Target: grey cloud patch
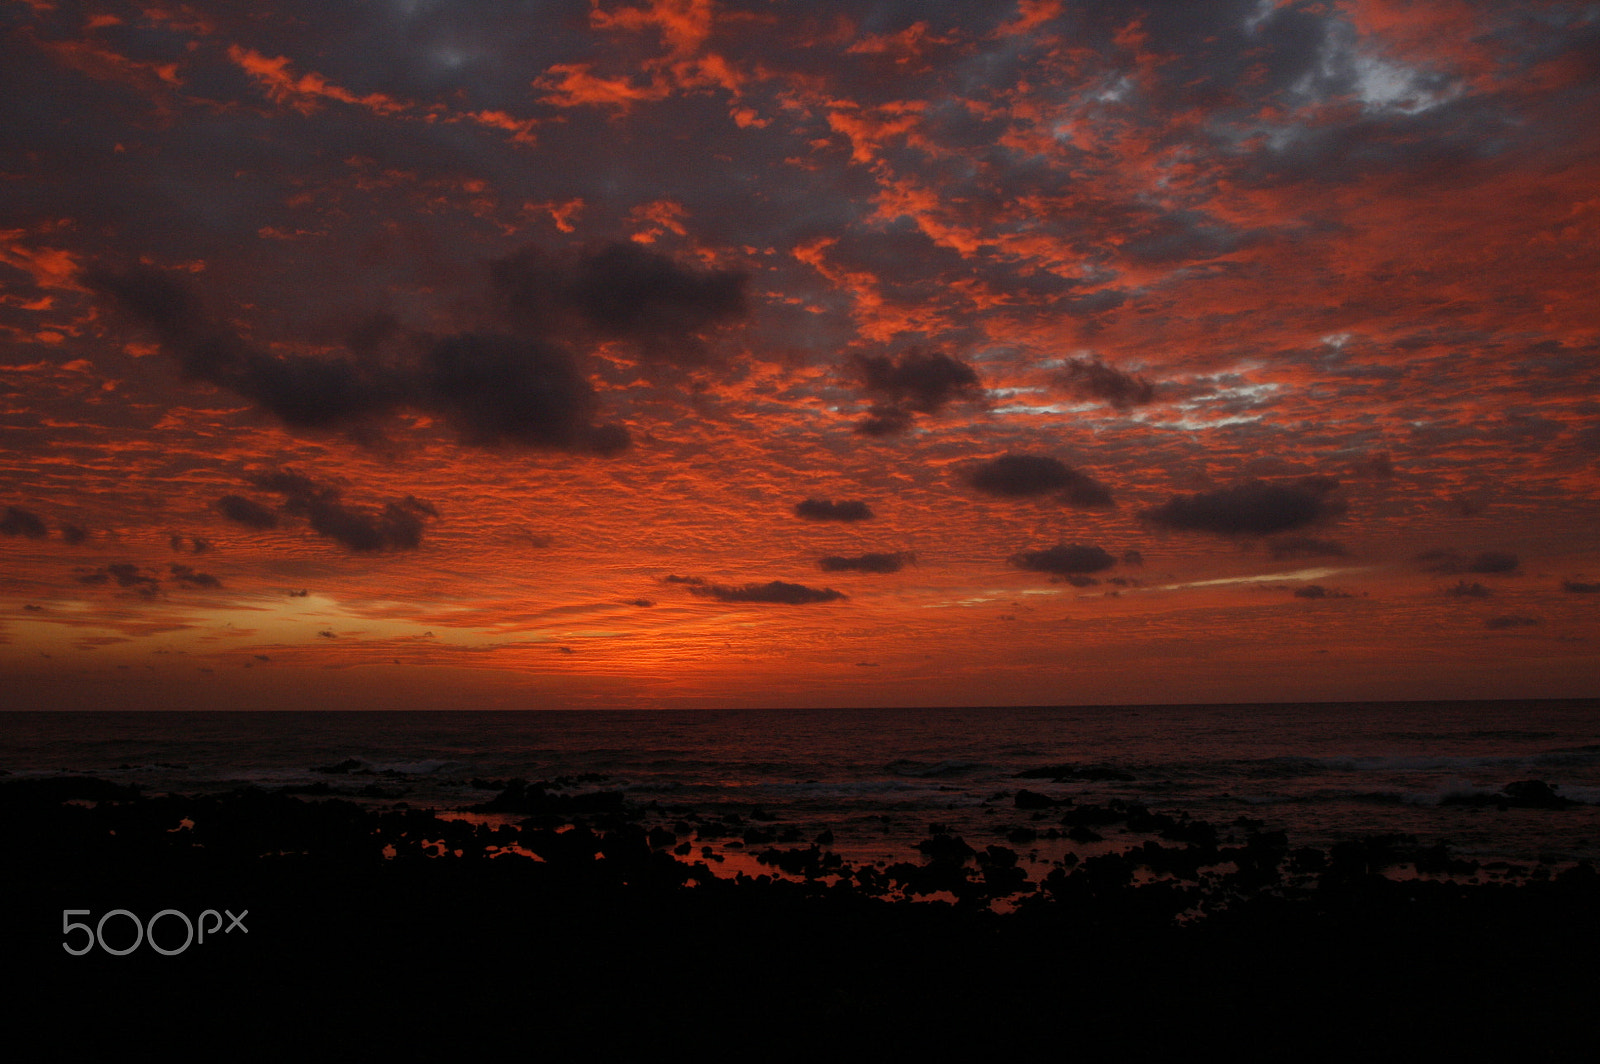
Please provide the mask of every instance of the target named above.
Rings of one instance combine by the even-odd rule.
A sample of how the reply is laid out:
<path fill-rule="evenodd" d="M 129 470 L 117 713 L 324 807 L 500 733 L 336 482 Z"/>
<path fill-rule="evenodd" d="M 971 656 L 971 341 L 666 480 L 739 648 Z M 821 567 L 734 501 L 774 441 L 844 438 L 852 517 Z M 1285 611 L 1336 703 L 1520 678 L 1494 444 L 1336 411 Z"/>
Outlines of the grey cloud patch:
<path fill-rule="evenodd" d="M 1520 565 L 1520 560 L 1515 554 L 1497 551 L 1488 551 L 1476 555 L 1468 565 L 1467 572 L 1486 574 L 1509 573 L 1516 571 Z"/>
<path fill-rule="evenodd" d="M 1600 593 L 1600 582 L 1586 582 L 1574 580 L 1563 581 L 1562 587 L 1564 591 L 1577 594 L 1591 594 Z"/>
<path fill-rule="evenodd" d="M 246 497 L 234 494 L 220 497 L 215 504 L 224 517 L 233 522 L 258 530 L 267 530 L 276 528 L 280 522 L 277 513 L 271 509 Z"/>
<path fill-rule="evenodd" d="M 857 556 L 827 556 L 818 560 L 819 568 L 827 572 L 840 572 L 849 571 L 873 573 L 891 573 L 900 571 L 906 564 L 915 560 L 915 555 L 911 552 L 875 553 L 870 552 Z"/>
<path fill-rule="evenodd" d="M 344 503 L 339 489 L 318 483 L 293 469 L 256 474 L 249 479 L 256 487 L 283 495 L 285 513 L 305 518 L 314 531 L 356 552 L 372 552 L 418 548 L 421 543 L 425 519 L 438 517 L 438 512 L 432 505 L 413 496 L 387 502 L 379 509 L 351 506 Z"/>
<path fill-rule="evenodd" d="M 164 349 L 178 361 L 186 376 L 228 389 L 262 407 L 293 428 L 324 428 L 346 425 L 393 408 L 401 401 L 403 389 L 391 370 L 346 359 L 277 356 L 251 345 L 227 327 L 211 320 L 187 286 L 155 269 L 140 267 L 121 272 L 98 269 L 87 271 L 82 280 L 152 332 Z"/>
<path fill-rule="evenodd" d="M 67 523 L 61 525 L 59 530 L 63 541 L 70 545 L 79 545 L 86 541 L 90 534 L 87 529 L 79 525 Z"/>
<path fill-rule="evenodd" d="M 1306 599 L 1318 599 L 1351 598 L 1350 593 L 1339 589 L 1332 589 L 1319 585 L 1313 584 L 1294 589 L 1292 593 L 1295 597 Z"/>
<path fill-rule="evenodd" d="M 1323 477 L 1306 477 L 1292 483 L 1282 484 L 1251 480 L 1213 491 L 1173 497 L 1163 504 L 1143 512 L 1142 517 L 1157 526 L 1180 531 L 1199 531 L 1231 536 L 1263 536 L 1298 528 L 1343 512 L 1346 506 L 1336 495 L 1338 481 Z"/>
<path fill-rule="evenodd" d="M 1006 454 L 977 466 L 966 478 L 970 486 L 981 493 L 999 498 L 1027 498 L 1058 492 L 1067 504 L 1078 507 L 1103 507 L 1113 505 L 1111 493 L 1103 484 L 1050 456 Z"/>
<path fill-rule="evenodd" d="M 31 511 L 15 506 L 6 506 L 3 518 L 0 518 L 0 534 L 13 537 L 18 536 L 34 539 L 46 538 L 47 528 L 44 521 L 36 514 Z"/>
<path fill-rule="evenodd" d="M 416 549 L 421 543 L 424 517 L 433 515 L 430 508 L 409 496 L 404 500 L 386 503 L 380 512 L 350 507 L 329 496 L 319 496 L 303 501 L 304 511 L 313 530 L 357 552 L 370 552 L 391 549 Z"/>
<path fill-rule="evenodd" d="M 686 584 L 692 594 L 728 603 L 800 605 L 842 600 L 848 597 L 834 589 L 821 589 L 775 580 L 762 585 L 754 583 L 737 586 L 710 584 L 699 578 L 676 578 L 675 582 Z"/>
<path fill-rule="evenodd" d="M 847 372 L 874 401 L 867 418 L 856 426 L 859 434 L 882 437 L 904 431 L 914 423 L 914 414 L 936 414 L 955 401 L 981 402 L 983 390 L 975 370 L 966 362 L 938 352 L 912 348 L 897 355 L 852 355 L 847 363 Z"/>
<path fill-rule="evenodd" d="M 1444 590 L 1444 594 L 1451 597 L 1469 599 L 1480 599 L 1492 596 L 1491 590 L 1480 583 L 1462 580 Z"/>
<path fill-rule="evenodd" d="M 900 408 L 890 407 L 875 404 L 870 409 L 868 417 L 857 423 L 855 430 L 858 434 L 874 437 L 884 437 L 908 431 L 914 425 L 914 416 L 909 412 Z"/>
<path fill-rule="evenodd" d="M 1078 577 L 1112 568 L 1116 563 L 1115 557 L 1098 546 L 1058 544 L 1052 547 L 1040 550 L 1019 552 L 1008 558 L 1011 565 L 1029 571 L 1046 573 L 1061 577 Z"/>
<path fill-rule="evenodd" d="M 75 577 L 78 583 L 89 586 L 101 586 L 114 582 L 118 588 L 135 591 L 146 599 L 154 598 L 161 590 L 161 577 L 156 573 L 143 570 L 140 566 L 130 563 L 113 563 L 92 571 L 82 571 Z M 169 568 L 170 578 L 180 586 L 192 589 L 221 589 L 222 581 L 214 575 L 197 571 L 188 565 L 172 564 Z"/>
<path fill-rule="evenodd" d="M 470 332 L 448 337 L 413 337 L 394 352 L 383 352 L 384 336 L 367 337 L 346 356 L 279 355 L 259 348 L 209 317 L 187 286 L 157 270 L 141 267 L 126 271 L 90 270 L 83 281 L 152 332 L 189 378 L 225 388 L 256 404 L 293 429 L 361 429 L 405 407 L 441 417 L 471 445 L 508 444 L 611 455 L 627 446 L 628 436 L 622 426 L 595 424 L 599 402 L 570 351 L 542 339 Z"/>
<path fill-rule="evenodd" d="M 490 277 L 497 293 L 525 327 L 542 336 L 591 335 L 630 342 L 645 357 L 695 365 L 706 361 L 705 332 L 747 315 L 746 275 L 738 271 L 694 269 L 636 244 L 618 242 L 594 250 L 551 253 L 532 245 L 490 263 Z"/>
<path fill-rule="evenodd" d="M 114 579 L 120 588 L 148 588 L 153 590 L 159 583 L 159 578 L 151 574 L 143 573 L 140 567 L 131 563 L 116 563 L 105 566 L 105 572 Z"/>
<path fill-rule="evenodd" d="M 76 577 L 78 583 L 90 586 L 99 586 L 114 581 L 119 588 L 136 591 L 141 597 L 149 599 L 155 597 L 160 588 L 160 579 L 157 575 L 143 571 L 140 566 L 130 563 L 112 563 L 94 571 L 83 572 Z"/>
<path fill-rule="evenodd" d="M 1427 571 L 1441 575 L 1476 574 L 1506 574 L 1516 572 L 1520 566 L 1520 560 L 1515 554 L 1499 551 L 1487 551 L 1468 558 L 1452 550 L 1436 549 L 1417 554 L 1413 560 Z"/>
<path fill-rule="evenodd" d="M 213 548 L 211 542 L 201 537 L 173 533 L 169 537 L 169 547 L 175 551 L 186 552 L 194 554 L 202 554 L 210 552 Z"/>
<path fill-rule="evenodd" d="M 442 411 L 465 443 L 483 446 L 511 444 L 609 455 L 628 447 L 629 437 L 622 425 L 594 425 L 598 404 L 591 387 L 567 352 L 541 341 L 498 335 L 463 334 L 438 340 L 427 349 L 421 383 L 430 408 Z"/>
<path fill-rule="evenodd" d="M 181 585 L 192 588 L 198 588 L 217 589 L 223 586 L 219 578 L 213 575 L 196 571 L 187 565 L 173 564 L 168 567 L 172 577 Z"/>
<path fill-rule="evenodd" d="M 1490 618 L 1485 621 L 1485 627 L 1494 630 L 1499 630 L 1538 626 L 1543 622 L 1538 618 L 1516 615 L 1505 615 Z"/>
<path fill-rule="evenodd" d="M 794 505 L 793 511 L 796 516 L 806 520 L 819 521 L 855 522 L 868 520 L 874 517 L 874 513 L 866 502 L 858 500 L 842 500 L 838 502 L 813 498 L 809 498 Z"/>
<path fill-rule="evenodd" d="M 1097 358 L 1069 360 L 1060 372 L 1057 379 L 1060 386 L 1084 398 L 1102 400 L 1118 410 L 1123 410 L 1153 402 L 1155 395 L 1155 385 L 1141 376 L 1119 370 L 1102 362 Z"/>

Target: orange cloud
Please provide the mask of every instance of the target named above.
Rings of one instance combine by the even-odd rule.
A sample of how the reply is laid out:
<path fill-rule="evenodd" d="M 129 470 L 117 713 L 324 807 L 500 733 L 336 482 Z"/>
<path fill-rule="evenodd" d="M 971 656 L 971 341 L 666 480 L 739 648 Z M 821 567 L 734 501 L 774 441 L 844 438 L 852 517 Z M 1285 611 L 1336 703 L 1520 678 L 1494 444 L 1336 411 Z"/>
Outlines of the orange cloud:
<path fill-rule="evenodd" d="M 865 111 L 850 101 L 834 100 L 826 118 L 831 129 L 844 135 L 850 140 L 852 161 L 863 164 L 871 164 L 878 158 L 883 144 L 892 138 L 910 134 L 908 142 L 928 148 L 929 142 L 914 135 L 928 104 L 924 101 L 894 101 L 881 105 L 873 111 Z"/>
<path fill-rule="evenodd" d="M 714 5 L 711 0 L 659 0 L 642 7 L 621 7 L 608 12 L 602 8 L 598 0 L 591 0 L 590 24 L 598 29 L 612 29 L 638 32 L 652 27 L 657 28 L 672 57 L 681 57 L 697 51 L 710 35 L 714 20 Z"/>
<path fill-rule="evenodd" d="M 559 107 L 610 107 L 625 115 L 638 103 L 660 100 L 670 95 L 670 89 L 657 82 L 641 86 L 628 77 L 606 78 L 590 74 L 590 64 L 557 64 L 550 67 L 546 75 L 534 81 L 534 87 L 546 91 L 539 101 Z"/>
<path fill-rule="evenodd" d="M 230 59 L 260 84 L 274 102 L 287 105 L 305 115 L 315 113 L 326 99 L 366 108 L 381 115 L 392 115 L 410 110 L 412 106 L 381 93 L 371 93 L 361 96 L 329 82 L 322 76 L 313 72 L 296 77 L 290 70 L 290 59 L 282 56 L 271 58 L 237 45 L 230 45 L 227 53 Z"/>
<path fill-rule="evenodd" d="M 630 220 L 636 225 L 647 225 L 631 237 L 634 241 L 643 244 L 652 243 L 665 232 L 671 232 L 679 236 L 688 235 L 684 223 L 688 215 L 684 205 L 673 200 L 661 199 L 636 207 L 629 213 Z"/>
<path fill-rule="evenodd" d="M 91 41 L 35 41 L 36 45 L 64 66 L 93 79 L 129 86 L 165 110 L 174 90 L 183 85 L 176 63 L 143 62 L 130 58 Z"/>
<path fill-rule="evenodd" d="M 483 126 L 502 130 L 511 134 L 511 139 L 515 142 L 532 146 L 536 141 L 533 130 L 540 123 L 535 119 L 519 119 L 503 111 L 479 111 L 466 114 L 465 118 Z"/>
<path fill-rule="evenodd" d="M 37 287 L 74 291 L 82 290 L 76 279 L 81 267 L 79 257 L 64 249 L 29 246 L 23 242 L 27 234 L 25 230 L 0 230 L 0 262 L 28 273 Z M 48 303 L 43 306 L 34 306 L 27 309 L 46 309 Z"/>

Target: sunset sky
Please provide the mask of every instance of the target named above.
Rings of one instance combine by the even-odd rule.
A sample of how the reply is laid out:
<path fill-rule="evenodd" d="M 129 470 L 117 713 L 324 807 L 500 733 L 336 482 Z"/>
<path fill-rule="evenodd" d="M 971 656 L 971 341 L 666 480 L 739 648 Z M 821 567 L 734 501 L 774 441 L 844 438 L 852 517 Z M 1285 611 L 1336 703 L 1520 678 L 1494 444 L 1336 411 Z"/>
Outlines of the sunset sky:
<path fill-rule="evenodd" d="M 10 708 L 474 708 L 957 705 L 1600 696 L 1600 3 L 1444 0 L 876 2 L 833 0 L 85 2 L 0 0 L 0 667 Z"/>

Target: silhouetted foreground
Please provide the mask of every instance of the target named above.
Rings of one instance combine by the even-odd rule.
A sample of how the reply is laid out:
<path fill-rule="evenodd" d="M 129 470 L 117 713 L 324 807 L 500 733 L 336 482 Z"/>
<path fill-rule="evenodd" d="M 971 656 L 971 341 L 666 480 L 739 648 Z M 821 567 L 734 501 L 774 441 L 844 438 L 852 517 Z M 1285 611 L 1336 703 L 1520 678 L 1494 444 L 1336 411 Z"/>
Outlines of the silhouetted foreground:
<path fill-rule="evenodd" d="M 852 868 L 821 839 L 781 848 L 782 825 L 749 824 L 739 841 L 775 875 L 717 879 L 698 845 L 732 830 L 693 816 L 648 828 L 620 797 L 511 780 L 485 809 L 523 819 L 493 828 L 413 810 L 250 790 L 206 797 L 146 796 L 90 777 L 0 783 L 0 816 L 5 828 L 6 967 L 26 977 L 14 1012 L 65 1059 L 111 1045 L 130 1055 L 191 1048 L 220 1057 L 442 1052 L 538 1059 L 645 1059 L 668 1054 L 910 1060 L 1048 1052 L 1053 1060 L 1092 1051 L 1139 1059 L 1215 1046 L 1244 1059 L 1590 1059 L 1600 940 L 1600 876 L 1586 864 L 1489 883 L 1382 875 L 1400 859 L 1423 874 L 1464 877 L 1478 868 L 1395 837 L 1357 840 L 1321 852 L 1258 829 L 1231 845 L 1215 826 L 1127 805 L 1073 806 L 1019 790 L 1016 807 L 1042 814 L 1014 843 L 1040 831 L 1093 834 L 1111 824 L 1150 836 L 1141 846 L 1058 863 L 1031 880 L 1014 850 L 934 833 L 918 846 L 923 860 Z M 136 937 L 136 917 L 164 951 Z M 207 935 L 183 947 L 187 926 Z"/>

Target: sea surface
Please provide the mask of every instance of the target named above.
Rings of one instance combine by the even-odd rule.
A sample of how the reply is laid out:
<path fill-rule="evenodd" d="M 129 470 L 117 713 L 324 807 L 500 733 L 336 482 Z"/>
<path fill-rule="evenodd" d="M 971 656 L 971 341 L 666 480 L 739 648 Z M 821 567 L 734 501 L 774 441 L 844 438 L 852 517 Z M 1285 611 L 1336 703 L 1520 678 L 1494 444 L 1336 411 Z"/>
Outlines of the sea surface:
<path fill-rule="evenodd" d="M 457 811 L 490 800 L 503 780 L 566 780 L 569 792 L 619 790 L 650 819 L 669 821 L 691 812 L 775 826 L 806 843 L 829 830 L 833 848 L 852 862 L 915 859 L 914 844 L 937 830 L 961 836 L 979 849 L 1029 825 L 1042 830 L 1052 819 L 1015 806 L 1019 788 L 1083 804 L 1120 799 L 1232 829 L 1284 830 L 1293 845 L 1322 846 L 1374 834 L 1403 834 L 1477 862 L 1600 863 L 1600 700 L 1555 701 L 817 710 L 433 712 L 0 712 L 0 769 L 11 779 L 78 773 L 139 786 L 146 792 L 214 793 L 240 787 L 323 787 L 358 802 Z M 1541 780 L 1578 805 L 1555 809 L 1502 807 L 1480 800 L 1517 781 Z M 1055 766 L 1069 779 L 1019 778 L 1020 773 Z"/>

